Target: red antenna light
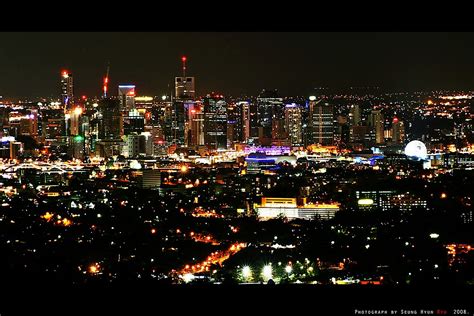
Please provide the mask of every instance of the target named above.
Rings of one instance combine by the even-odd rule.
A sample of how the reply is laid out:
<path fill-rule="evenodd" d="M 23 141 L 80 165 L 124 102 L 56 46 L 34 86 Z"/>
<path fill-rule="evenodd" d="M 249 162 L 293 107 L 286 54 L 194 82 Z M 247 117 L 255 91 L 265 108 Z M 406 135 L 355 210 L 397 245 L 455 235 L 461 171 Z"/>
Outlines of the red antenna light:
<path fill-rule="evenodd" d="M 183 65 L 183 77 L 186 77 L 186 62 L 187 58 L 188 57 L 184 56 L 181 58 Z"/>

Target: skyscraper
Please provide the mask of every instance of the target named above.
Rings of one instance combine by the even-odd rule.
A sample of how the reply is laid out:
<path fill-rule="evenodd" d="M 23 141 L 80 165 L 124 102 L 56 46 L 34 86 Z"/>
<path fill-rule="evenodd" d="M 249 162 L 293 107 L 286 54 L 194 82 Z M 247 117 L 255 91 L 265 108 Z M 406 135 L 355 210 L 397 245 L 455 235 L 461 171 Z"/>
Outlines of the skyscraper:
<path fill-rule="evenodd" d="M 70 109 L 74 104 L 74 95 L 73 82 L 73 78 L 72 74 L 65 70 L 61 72 L 61 103 L 64 109 Z"/>
<path fill-rule="evenodd" d="M 205 145 L 214 150 L 227 148 L 227 105 L 222 95 L 208 95 L 203 99 L 204 113 L 204 139 Z"/>
<path fill-rule="evenodd" d="M 118 95 L 120 102 L 120 111 L 127 111 L 127 112 L 135 108 L 135 85 L 119 85 L 118 90 Z"/>
<path fill-rule="evenodd" d="M 380 110 L 373 110 L 369 118 L 369 126 L 371 126 L 375 131 L 375 140 L 377 144 L 380 144 L 384 142 L 384 119 L 383 115 Z"/>
<path fill-rule="evenodd" d="M 140 115 L 140 113 L 135 109 L 131 109 L 133 110 L 128 111 L 127 116 L 124 116 L 123 121 L 123 134 L 125 135 L 129 135 L 134 133 L 139 134 L 143 132 L 144 132 L 144 128 L 145 120 L 144 116 Z"/>
<path fill-rule="evenodd" d="M 122 119 L 120 110 L 120 101 L 115 99 L 105 98 L 100 100 L 98 106 L 101 119 L 100 118 L 99 125 L 99 133 L 98 138 L 102 140 L 120 140 L 122 133 Z"/>
<path fill-rule="evenodd" d="M 270 145 L 273 140 L 280 137 L 281 128 L 284 124 L 284 110 L 283 99 L 278 96 L 277 90 L 266 90 L 264 89 L 257 98 L 258 125 L 259 131 L 258 133 L 259 141 L 262 145 Z"/>
<path fill-rule="evenodd" d="M 194 77 L 175 77 L 175 92 L 176 98 L 181 99 L 194 99 L 195 97 L 195 81 Z"/>
<path fill-rule="evenodd" d="M 310 135 L 309 139 L 312 144 L 329 145 L 333 145 L 334 141 L 334 118 L 333 107 L 327 103 L 317 102 L 315 98 L 311 98 L 309 104 L 309 131 Z"/>
<path fill-rule="evenodd" d="M 302 111 L 301 107 L 294 103 L 292 104 L 287 104 L 285 107 L 285 122 L 286 130 L 288 134 L 290 142 L 292 146 L 300 146 L 303 144 L 302 133 Z"/>
<path fill-rule="evenodd" d="M 202 104 L 199 102 L 188 103 L 187 111 L 188 113 L 188 118 L 187 125 L 188 123 L 187 138 L 187 146 L 200 146 L 204 145 L 204 112 Z"/>
<path fill-rule="evenodd" d="M 175 77 L 175 98 L 184 100 L 185 99 L 190 100 L 195 99 L 195 78 L 186 76 L 186 65 L 187 57 L 183 56 L 181 60 L 182 60 L 182 77 Z"/>
<path fill-rule="evenodd" d="M 243 133 L 242 106 L 242 104 L 238 102 L 234 103 L 228 105 L 227 110 L 227 132 L 228 146 L 232 147 L 236 143 L 244 141 Z"/>
<path fill-rule="evenodd" d="M 405 134 L 405 130 L 403 122 L 401 121 L 396 117 L 394 117 L 392 123 L 392 142 L 397 143 L 395 144 L 400 144 L 404 142 Z"/>

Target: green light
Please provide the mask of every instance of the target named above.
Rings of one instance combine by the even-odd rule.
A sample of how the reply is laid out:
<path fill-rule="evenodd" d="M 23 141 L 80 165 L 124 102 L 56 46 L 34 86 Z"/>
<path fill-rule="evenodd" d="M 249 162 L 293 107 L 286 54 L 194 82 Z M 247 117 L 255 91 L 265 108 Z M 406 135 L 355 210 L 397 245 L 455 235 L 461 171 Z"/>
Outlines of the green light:
<path fill-rule="evenodd" d="M 84 137 L 80 135 L 76 135 L 74 138 L 74 141 L 79 142 L 83 141 L 84 139 Z"/>

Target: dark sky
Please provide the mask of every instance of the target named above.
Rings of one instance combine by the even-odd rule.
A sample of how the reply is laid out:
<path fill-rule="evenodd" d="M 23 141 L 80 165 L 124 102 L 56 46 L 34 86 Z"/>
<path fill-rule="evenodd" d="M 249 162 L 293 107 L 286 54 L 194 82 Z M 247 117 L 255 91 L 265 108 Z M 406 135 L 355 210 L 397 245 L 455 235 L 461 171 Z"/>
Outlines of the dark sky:
<path fill-rule="evenodd" d="M 70 70 L 74 74 L 76 95 L 99 95 L 108 60 L 111 64 L 111 92 L 115 94 L 119 83 L 136 83 L 138 95 L 162 95 L 173 81 L 173 77 L 181 72 L 180 58 L 184 53 L 188 58 L 188 75 L 196 76 L 196 91 L 200 95 L 213 91 L 231 95 L 256 94 L 263 88 L 276 88 L 284 95 L 307 95 L 315 86 L 339 87 L 372 85 L 395 90 L 412 89 L 474 89 L 474 33 L 373 33 L 347 33 L 275 32 L 267 33 L 255 32 L 163 33 L 157 32 L 107 33 L 88 32 L 84 33 L 19 33 L 0 33 L 0 95 L 7 97 L 28 97 L 57 95 L 59 88 L 59 71 L 64 68 Z"/>

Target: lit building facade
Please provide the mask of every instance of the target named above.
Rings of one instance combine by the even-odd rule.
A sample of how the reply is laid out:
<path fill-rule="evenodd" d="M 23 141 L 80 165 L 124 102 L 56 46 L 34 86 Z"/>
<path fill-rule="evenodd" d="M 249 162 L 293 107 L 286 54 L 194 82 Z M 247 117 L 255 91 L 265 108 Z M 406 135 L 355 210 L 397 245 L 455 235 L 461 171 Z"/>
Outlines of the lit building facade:
<path fill-rule="evenodd" d="M 206 146 L 212 150 L 223 149 L 227 149 L 227 104 L 222 95 L 208 95 L 203 99 L 204 113 L 204 141 Z"/>
<path fill-rule="evenodd" d="M 254 206 L 259 218 L 265 220 L 282 216 L 289 219 L 307 219 L 309 220 L 314 219 L 327 220 L 333 218 L 340 208 L 340 204 L 334 203 L 312 204 L 307 203 L 305 198 L 299 206 L 296 198 L 276 198 L 262 197 L 261 204 L 255 204 Z"/>

